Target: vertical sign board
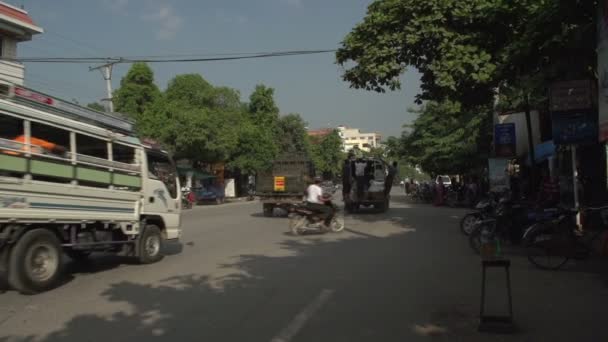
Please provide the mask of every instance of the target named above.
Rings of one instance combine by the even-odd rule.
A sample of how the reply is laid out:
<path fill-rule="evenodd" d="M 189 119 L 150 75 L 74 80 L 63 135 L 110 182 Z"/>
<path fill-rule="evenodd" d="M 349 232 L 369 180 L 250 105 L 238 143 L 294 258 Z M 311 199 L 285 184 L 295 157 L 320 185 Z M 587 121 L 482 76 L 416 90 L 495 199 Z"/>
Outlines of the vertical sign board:
<path fill-rule="evenodd" d="M 608 0 L 598 0 L 598 20 L 597 35 L 598 39 L 597 44 L 597 53 L 598 59 L 597 63 L 598 81 L 598 85 L 599 132 L 599 141 L 602 142 L 608 140 Z"/>
<path fill-rule="evenodd" d="M 280 192 L 284 192 L 285 190 L 285 177 L 283 176 L 275 176 L 274 179 L 274 191 Z"/>
<path fill-rule="evenodd" d="M 504 124 L 496 124 L 494 133 L 495 143 L 495 150 L 496 156 L 501 157 L 514 157 L 516 154 L 516 132 L 515 123 L 506 123 Z"/>
<path fill-rule="evenodd" d="M 490 191 L 499 192 L 510 188 L 508 175 L 507 171 L 508 167 L 509 159 L 505 158 L 492 158 L 488 159 L 489 164 L 488 167 L 489 175 Z"/>
<path fill-rule="evenodd" d="M 568 145 L 584 143 L 592 143 L 597 141 L 598 125 L 594 110 L 595 88 L 593 80 L 577 80 L 573 81 L 556 82 L 551 85 L 550 98 L 550 106 L 552 122 L 552 131 L 555 144 L 562 145 Z"/>
<path fill-rule="evenodd" d="M 596 140 L 598 129 L 597 123 L 592 112 L 583 110 L 581 111 L 559 112 L 552 113 L 552 131 L 554 143 L 560 145 L 573 145 L 581 143 L 592 143 Z"/>

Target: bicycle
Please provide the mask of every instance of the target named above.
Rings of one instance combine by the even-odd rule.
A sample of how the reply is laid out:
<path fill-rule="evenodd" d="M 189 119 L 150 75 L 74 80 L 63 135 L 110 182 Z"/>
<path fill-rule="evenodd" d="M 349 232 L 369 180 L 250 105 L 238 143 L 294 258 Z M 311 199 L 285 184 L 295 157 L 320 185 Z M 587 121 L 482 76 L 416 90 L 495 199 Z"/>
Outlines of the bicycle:
<path fill-rule="evenodd" d="M 546 222 L 536 224 L 527 229 L 524 235 L 524 240 L 527 251 L 527 256 L 529 261 L 538 268 L 548 270 L 557 270 L 564 266 L 570 259 L 581 260 L 587 259 L 593 254 L 596 241 L 601 237 L 600 246 L 600 251 L 606 252 L 608 247 L 608 206 L 594 208 L 590 207 L 583 210 L 588 213 L 593 212 L 599 212 L 602 219 L 603 225 L 602 229 L 597 231 L 579 236 L 575 218 L 579 211 L 570 209 L 565 211 L 556 219 Z"/>

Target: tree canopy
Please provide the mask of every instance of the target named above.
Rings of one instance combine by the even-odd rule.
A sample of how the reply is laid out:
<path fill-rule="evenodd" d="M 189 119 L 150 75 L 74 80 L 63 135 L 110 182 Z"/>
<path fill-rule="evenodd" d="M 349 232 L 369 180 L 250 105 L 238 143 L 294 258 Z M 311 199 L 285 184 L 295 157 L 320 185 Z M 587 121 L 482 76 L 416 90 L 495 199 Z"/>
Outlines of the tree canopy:
<path fill-rule="evenodd" d="M 310 145 L 306 128 L 307 124 L 303 120 L 299 114 L 291 114 L 281 116 L 278 121 L 278 130 L 277 141 L 281 152 L 293 152 L 309 154 L 310 149 Z"/>
<path fill-rule="evenodd" d="M 423 170 L 431 174 L 445 174 L 462 173 L 472 170 L 477 166 L 487 157 L 479 154 L 479 146 L 488 143 L 488 136 L 482 133 L 488 131 L 488 126 L 491 121 L 487 112 L 489 108 L 480 107 L 472 111 L 464 111 L 459 103 L 447 100 L 442 102 L 428 102 L 420 110 L 410 110 L 419 115 L 412 125 L 408 125 L 400 140 L 399 153 L 409 164 L 420 165 Z"/>
<path fill-rule="evenodd" d="M 115 111 L 130 115 L 135 118 L 142 114 L 160 95 L 160 91 L 154 82 L 154 76 L 153 72 L 147 64 L 143 63 L 134 63 L 129 70 L 126 75 L 122 78 L 120 87 L 113 93 L 113 101 Z"/>
<path fill-rule="evenodd" d="M 491 111 L 498 93 L 498 110 L 523 110 L 528 102 L 533 109 L 547 108 L 547 87 L 553 81 L 596 77 L 595 28 L 597 1 L 577 0 L 566 1 L 544 0 L 505 1 L 499 0 L 376 0 L 368 8 L 366 16 L 344 39 L 336 55 L 337 63 L 344 68 L 343 79 L 353 87 L 382 92 L 400 88 L 400 75 L 410 66 L 421 72 L 421 91 L 417 96 L 417 103 L 422 106 L 417 113 L 419 117 L 404 133 L 402 138 L 389 142 L 389 154 L 398 154 L 420 165 L 428 172 L 457 172 L 488 156 L 488 137 L 491 133 Z"/>
<path fill-rule="evenodd" d="M 566 1 L 525 0 L 521 1 L 474 0 L 376 0 L 369 7 L 366 17 L 345 38 L 336 55 L 338 63 L 346 67 L 343 78 L 354 87 L 377 91 L 393 90 L 400 87 L 399 77 L 408 65 L 422 72 L 422 90 L 418 100 L 441 100 L 446 97 L 473 105 L 486 104 L 490 101 L 493 89 L 501 84 L 520 84 L 523 76 L 536 75 L 546 80 L 565 75 L 591 76 L 595 66 L 594 43 L 594 19 L 596 15 L 595 1 L 576 0 Z"/>
<path fill-rule="evenodd" d="M 227 160 L 237 147 L 238 127 L 244 119 L 244 115 L 240 111 L 240 105 L 237 92 L 221 88 L 215 88 L 198 74 L 188 74 L 177 76 L 169 82 L 167 89 L 141 117 L 137 124 L 141 134 L 159 138 L 176 156 L 212 162 Z"/>
<path fill-rule="evenodd" d="M 254 122 L 259 125 L 264 125 L 270 127 L 276 127 L 279 115 L 279 109 L 276 104 L 274 98 L 274 89 L 258 84 L 250 96 L 249 111 Z"/>
<path fill-rule="evenodd" d="M 342 150 L 342 140 L 337 130 L 333 130 L 331 133 L 323 137 L 320 143 L 312 145 L 311 150 L 312 159 L 314 163 L 316 170 L 322 173 L 326 176 L 332 176 L 340 173 L 342 162 L 346 157 Z"/>

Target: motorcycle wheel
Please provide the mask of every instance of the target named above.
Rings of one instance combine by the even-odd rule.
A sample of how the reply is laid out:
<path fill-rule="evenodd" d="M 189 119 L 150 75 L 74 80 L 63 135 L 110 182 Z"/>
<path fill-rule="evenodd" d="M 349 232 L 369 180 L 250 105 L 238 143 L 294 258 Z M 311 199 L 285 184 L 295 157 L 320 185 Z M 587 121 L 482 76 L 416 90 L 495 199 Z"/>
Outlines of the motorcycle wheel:
<path fill-rule="evenodd" d="M 466 215 L 465 215 L 460 222 L 460 228 L 462 233 L 466 236 L 470 236 L 475 227 L 476 222 L 480 220 L 481 218 L 480 214 L 476 213 L 470 213 Z"/>
<path fill-rule="evenodd" d="M 340 232 L 345 229 L 344 218 L 342 217 L 337 217 L 337 216 L 333 218 L 330 224 L 330 228 L 332 232 Z"/>
<path fill-rule="evenodd" d="M 301 231 L 301 227 L 302 228 L 305 226 L 306 222 L 306 218 L 302 216 L 298 215 L 291 215 L 289 218 L 289 226 L 291 231 L 293 235 L 300 235 Z"/>
<path fill-rule="evenodd" d="M 490 229 L 489 225 L 477 225 L 471 232 L 469 236 L 469 244 L 471 248 L 476 254 L 480 254 L 481 246 L 482 245 L 481 238 L 482 232 L 486 229 Z"/>

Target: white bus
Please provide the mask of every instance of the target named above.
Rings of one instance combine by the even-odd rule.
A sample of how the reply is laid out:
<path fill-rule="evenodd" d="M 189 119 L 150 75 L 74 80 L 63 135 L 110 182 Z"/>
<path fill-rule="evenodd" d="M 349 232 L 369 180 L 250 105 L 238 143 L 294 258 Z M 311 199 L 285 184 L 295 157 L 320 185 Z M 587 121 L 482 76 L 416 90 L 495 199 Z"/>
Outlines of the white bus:
<path fill-rule="evenodd" d="M 163 242 L 180 238 L 181 193 L 176 169 L 168 154 L 153 144 L 142 142 L 134 136 L 132 123 L 124 118 L 95 111 L 19 86 L 0 86 L 0 278 L 4 274 L 10 286 L 23 293 L 36 293 L 50 289 L 57 284 L 62 274 L 64 252 L 73 260 L 85 259 L 94 251 L 114 252 L 134 256 L 142 263 L 151 263 L 162 259 Z"/>

